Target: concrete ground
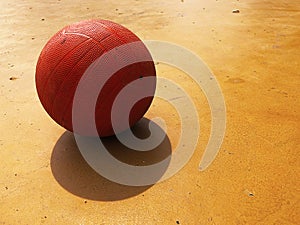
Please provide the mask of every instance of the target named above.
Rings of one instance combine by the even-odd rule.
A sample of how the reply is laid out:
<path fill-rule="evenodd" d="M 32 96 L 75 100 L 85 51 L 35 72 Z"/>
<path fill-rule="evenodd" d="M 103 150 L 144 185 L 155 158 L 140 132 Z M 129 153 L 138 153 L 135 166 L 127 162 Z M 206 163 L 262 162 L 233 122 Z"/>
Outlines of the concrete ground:
<path fill-rule="evenodd" d="M 161 1 L 151 0 L 97 1 L 61 0 L 55 1 L 17 0 L 7 1 L 1 0 L 0 5 L 0 94 L 0 158 L 1 162 L 0 179 L 0 224 L 192 224 L 273 224 L 284 225 L 299 224 L 300 219 L 299 164 L 300 133 L 299 98 L 300 74 L 300 2 L 287 0 L 257 0 L 217 1 L 191 0 Z M 155 185 L 144 187 L 128 187 L 111 182 L 95 173 L 82 158 L 76 146 L 73 136 L 51 120 L 42 107 L 37 96 L 34 79 L 36 63 L 40 52 L 49 38 L 65 25 L 90 18 L 108 19 L 124 25 L 144 40 L 153 39 L 173 42 L 191 49 L 203 59 L 212 70 L 220 84 L 225 98 L 227 113 L 227 126 L 225 138 L 219 153 L 212 165 L 202 172 L 197 169 L 208 141 L 211 121 L 210 112 L 206 98 L 191 79 L 179 70 L 163 65 L 157 65 L 158 76 L 174 79 L 184 87 L 195 102 L 199 115 L 201 134 L 195 153 L 187 165 L 173 177 Z M 169 116 L 173 109 L 164 101 L 156 99 L 146 115 L 150 119 L 157 116 L 165 117 L 168 127 L 168 136 L 173 150 L 177 143 L 179 126 L 178 116 Z M 239 9 L 241 13 L 232 13 L 232 9 Z"/>

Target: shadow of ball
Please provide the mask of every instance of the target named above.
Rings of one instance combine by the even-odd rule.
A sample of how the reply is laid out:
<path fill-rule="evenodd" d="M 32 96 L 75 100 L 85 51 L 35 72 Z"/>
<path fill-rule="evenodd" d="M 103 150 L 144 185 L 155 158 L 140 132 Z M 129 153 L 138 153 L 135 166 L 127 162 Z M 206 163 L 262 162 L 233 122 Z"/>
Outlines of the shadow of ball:
<path fill-rule="evenodd" d="M 117 201 L 135 196 L 149 189 L 152 185 L 135 187 L 131 186 L 127 186 L 115 183 L 101 176 L 90 167 L 83 158 L 76 144 L 75 138 L 71 132 L 66 131 L 58 140 L 53 150 L 51 158 L 51 169 L 54 177 L 63 188 L 75 195 L 86 199 L 102 201 Z M 114 136 L 101 139 L 108 151 L 117 159 L 128 164 L 137 166 L 150 165 L 161 161 L 165 159 L 172 153 L 170 141 L 167 135 L 166 135 L 164 140 L 154 149 L 149 151 L 143 152 L 133 150 L 125 146 Z M 150 120 L 143 118 L 135 125 L 131 129 L 136 137 L 143 139 L 148 137 L 150 134 L 149 127 L 148 127 Z M 157 177 L 157 181 L 163 176 L 168 167 L 168 163 Z M 158 125 L 154 123 L 157 128 L 161 129 Z"/>

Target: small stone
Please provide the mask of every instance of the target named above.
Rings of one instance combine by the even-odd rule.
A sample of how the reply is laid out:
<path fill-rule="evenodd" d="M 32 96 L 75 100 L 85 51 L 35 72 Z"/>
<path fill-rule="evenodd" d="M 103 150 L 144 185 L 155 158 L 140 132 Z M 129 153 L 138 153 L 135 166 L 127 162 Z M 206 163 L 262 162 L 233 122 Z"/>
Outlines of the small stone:
<path fill-rule="evenodd" d="M 245 190 L 245 193 L 250 197 L 254 197 L 254 193 L 248 190 Z"/>
<path fill-rule="evenodd" d="M 232 10 L 232 13 L 240 13 L 240 10 L 239 9 L 236 9 Z"/>
<path fill-rule="evenodd" d="M 13 76 L 8 79 L 10 80 L 15 80 L 19 78 Z"/>
<path fill-rule="evenodd" d="M 176 224 L 180 224 L 180 220 L 179 222 L 177 219 Z"/>

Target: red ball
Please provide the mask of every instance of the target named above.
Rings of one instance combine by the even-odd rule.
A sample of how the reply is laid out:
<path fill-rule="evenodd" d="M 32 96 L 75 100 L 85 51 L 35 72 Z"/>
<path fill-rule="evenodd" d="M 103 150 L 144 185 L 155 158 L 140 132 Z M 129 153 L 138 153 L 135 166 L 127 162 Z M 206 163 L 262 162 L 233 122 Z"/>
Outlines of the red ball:
<path fill-rule="evenodd" d="M 67 26 L 55 34 L 47 43 L 43 49 L 39 57 L 36 68 L 36 86 L 39 98 L 43 106 L 52 119 L 68 130 L 73 132 L 72 115 L 73 102 L 76 89 L 82 77 L 91 64 L 104 54 L 125 44 L 136 42 L 140 43 L 138 48 L 129 48 L 125 55 L 123 53 L 121 60 L 133 59 L 141 55 L 150 60 L 144 61 L 140 61 L 124 67 L 112 74 L 101 90 L 96 102 L 95 115 L 95 123 L 99 137 L 109 136 L 127 129 L 141 119 L 148 109 L 153 99 L 155 88 L 155 82 L 147 83 L 148 87 L 140 87 L 145 89 L 150 87 L 152 91 L 152 95 L 141 99 L 130 110 L 128 127 L 120 126 L 114 131 L 112 124 L 111 114 L 113 102 L 118 94 L 125 86 L 134 81 L 146 77 L 156 77 L 155 67 L 150 54 L 146 47 L 136 35 L 126 28 L 113 22 L 105 20 L 90 20 L 80 22 Z M 76 133 L 83 135 L 90 135 L 89 131 L 76 131 Z M 115 67 L 117 62 L 107 62 L 109 66 Z M 94 76 L 101 76 L 98 73 Z M 119 114 L 123 113 L 121 109 Z"/>

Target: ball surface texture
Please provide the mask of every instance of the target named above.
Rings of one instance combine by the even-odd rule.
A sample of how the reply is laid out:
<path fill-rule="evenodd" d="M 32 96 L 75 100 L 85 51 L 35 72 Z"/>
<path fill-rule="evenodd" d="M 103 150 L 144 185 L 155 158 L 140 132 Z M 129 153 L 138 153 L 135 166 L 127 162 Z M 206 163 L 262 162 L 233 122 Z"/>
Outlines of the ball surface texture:
<path fill-rule="evenodd" d="M 97 133 L 100 137 L 110 136 L 123 131 L 134 125 L 137 121 L 141 119 L 150 106 L 155 92 L 156 82 L 152 82 L 148 82 L 147 86 L 141 86 L 139 91 L 145 89 L 151 89 L 152 95 L 141 99 L 133 105 L 130 111 L 128 121 L 128 125 L 123 125 L 113 129 L 111 114 L 113 104 L 117 96 L 121 90 L 134 81 L 148 77 L 153 77 L 155 81 L 156 74 L 154 64 L 150 54 L 146 47 L 136 35 L 126 28 L 116 23 L 106 20 L 90 20 L 78 22 L 65 27 L 55 34 L 47 43 L 44 47 L 40 55 L 37 63 L 35 76 L 37 92 L 40 100 L 44 108 L 53 120 L 68 130 L 74 132 L 73 128 L 72 111 L 76 89 L 82 77 L 91 65 L 108 52 L 113 52 L 118 53 L 118 48 L 127 44 L 134 43 L 139 43 L 137 48 L 128 47 L 125 54 L 116 54 L 115 61 L 112 56 L 109 61 L 105 61 L 106 65 L 116 69 L 119 61 L 135 61 L 135 58 L 145 58 L 150 59 L 145 61 L 138 61 L 120 69 L 110 76 L 99 93 L 94 110 L 95 122 Z M 74 131 L 81 135 L 94 135 L 83 129 Z M 102 74 L 95 72 L 95 74 L 89 74 L 98 80 L 102 78 Z M 118 117 L 125 115 L 120 108 Z M 132 89 L 131 96 L 135 95 L 135 89 Z M 101 63 L 93 65 L 101 68 Z M 79 119 L 84 124 L 84 117 Z M 122 104 L 126 105 L 126 100 Z"/>

